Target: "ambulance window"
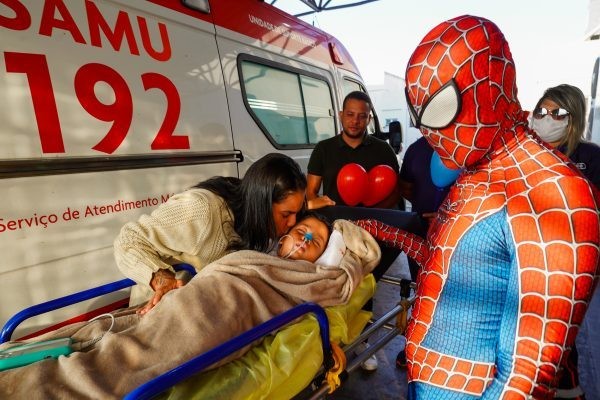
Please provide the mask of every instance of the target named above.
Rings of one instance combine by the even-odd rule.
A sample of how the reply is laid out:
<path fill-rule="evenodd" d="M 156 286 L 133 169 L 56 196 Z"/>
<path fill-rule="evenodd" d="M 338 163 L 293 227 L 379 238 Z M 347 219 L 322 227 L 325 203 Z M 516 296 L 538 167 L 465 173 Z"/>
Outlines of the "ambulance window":
<path fill-rule="evenodd" d="M 354 91 L 360 91 L 365 92 L 364 88 L 358 83 L 357 82 L 346 79 L 344 79 L 343 82 L 344 93 L 344 97 L 348 94 Z"/>
<path fill-rule="evenodd" d="M 301 76 L 302 90 L 304 98 L 308 132 L 310 143 L 316 143 L 322 140 L 333 136 L 335 132 L 335 127 L 333 117 L 333 110 L 331 98 L 325 95 L 329 93 L 329 89 L 326 82 L 306 76 Z"/>
<path fill-rule="evenodd" d="M 333 105 L 330 89 L 327 82 L 295 71 L 281 69 L 273 66 L 246 61 L 241 61 L 241 70 L 243 90 L 248 108 L 254 118 L 275 145 L 307 145 L 314 144 L 323 139 L 334 136 L 335 132 Z"/>

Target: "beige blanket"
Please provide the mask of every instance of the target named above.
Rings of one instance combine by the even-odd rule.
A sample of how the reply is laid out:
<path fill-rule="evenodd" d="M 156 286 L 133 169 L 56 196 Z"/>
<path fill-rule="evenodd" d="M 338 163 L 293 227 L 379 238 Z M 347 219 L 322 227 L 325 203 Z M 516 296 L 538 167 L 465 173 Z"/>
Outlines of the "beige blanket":
<path fill-rule="evenodd" d="M 131 311 L 118 314 L 113 329 L 87 351 L 77 352 L 57 360 L 46 360 L 0 373 L 0 398 L 28 399 L 105 399 L 120 398 L 141 384 L 283 312 L 304 301 L 312 301 L 324 306 L 338 305 L 346 302 L 363 277 L 377 265 L 381 252 L 374 239 L 365 231 L 346 221 L 336 221 L 334 227 L 342 232 L 348 249 L 339 267 L 326 267 L 307 262 L 285 260 L 254 251 L 242 251 L 230 254 L 204 268 L 186 286 L 168 293 L 153 310 L 141 318 Z M 110 326 L 110 318 L 94 322 L 72 325 L 42 337 L 72 337 L 76 342 L 91 341 L 101 336 Z"/>

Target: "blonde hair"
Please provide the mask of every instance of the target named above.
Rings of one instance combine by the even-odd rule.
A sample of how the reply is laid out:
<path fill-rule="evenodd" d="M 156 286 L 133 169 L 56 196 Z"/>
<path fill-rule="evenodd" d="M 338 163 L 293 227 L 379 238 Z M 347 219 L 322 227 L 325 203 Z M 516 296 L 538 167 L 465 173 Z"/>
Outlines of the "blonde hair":
<path fill-rule="evenodd" d="M 561 140 L 558 146 L 566 146 L 566 155 L 569 157 L 577 147 L 584 137 L 585 128 L 586 102 L 583 92 L 578 88 L 574 86 L 566 84 L 563 84 L 547 89 L 536 105 L 536 109 L 540 107 L 541 103 L 545 100 L 550 100 L 556 103 L 559 107 L 569 111 L 569 119 L 565 136 Z"/>

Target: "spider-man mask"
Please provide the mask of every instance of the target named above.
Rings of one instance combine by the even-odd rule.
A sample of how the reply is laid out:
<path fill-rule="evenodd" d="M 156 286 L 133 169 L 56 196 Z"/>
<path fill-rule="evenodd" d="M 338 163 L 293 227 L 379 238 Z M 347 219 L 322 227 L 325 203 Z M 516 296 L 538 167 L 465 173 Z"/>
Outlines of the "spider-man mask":
<path fill-rule="evenodd" d="M 514 128 L 517 122 L 526 123 L 517 96 L 515 69 L 509 47 L 502 33 L 494 23 L 483 18 L 471 16 L 460 16 L 442 23 L 430 31 L 419 44 L 409 60 L 406 73 L 406 96 L 412 121 L 438 153 L 447 167 L 456 169 L 472 166 L 493 148 L 500 146 L 499 135 Z"/>

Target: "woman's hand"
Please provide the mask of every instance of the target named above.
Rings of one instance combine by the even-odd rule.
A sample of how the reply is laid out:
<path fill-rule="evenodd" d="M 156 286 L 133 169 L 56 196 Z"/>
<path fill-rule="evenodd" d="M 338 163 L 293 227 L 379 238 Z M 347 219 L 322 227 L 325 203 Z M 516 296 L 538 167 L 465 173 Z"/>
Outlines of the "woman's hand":
<path fill-rule="evenodd" d="M 307 201 L 307 208 L 310 210 L 322 208 L 328 206 L 333 206 L 337 203 L 331 199 L 327 196 L 321 196 Z"/>
<path fill-rule="evenodd" d="M 151 287 L 155 292 L 151 300 L 143 307 L 137 310 L 137 314 L 143 316 L 155 306 L 167 292 L 184 286 L 187 281 L 183 279 L 177 279 L 174 273 L 168 270 L 161 269 L 153 274 L 153 277 L 150 283 Z"/>

